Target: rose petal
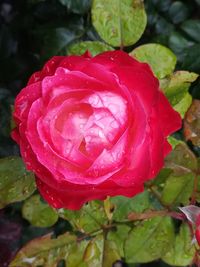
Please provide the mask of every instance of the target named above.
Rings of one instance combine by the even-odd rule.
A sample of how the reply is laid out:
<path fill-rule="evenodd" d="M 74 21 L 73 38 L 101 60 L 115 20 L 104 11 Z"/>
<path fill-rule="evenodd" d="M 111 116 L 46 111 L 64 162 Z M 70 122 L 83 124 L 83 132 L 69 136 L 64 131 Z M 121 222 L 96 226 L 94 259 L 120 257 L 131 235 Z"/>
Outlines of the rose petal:
<path fill-rule="evenodd" d="M 37 185 L 39 190 L 41 194 L 47 202 L 55 208 L 65 208 L 69 209 L 76 210 L 80 209 L 83 204 L 91 200 L 102 200 L 109 196 L 121 195 L 131 197 L 143 191 L 143 184 L 136 184 L 132 187 L 122 188 L 117 186 L 111 182 L 105 184 L 98 187 L 92 186 L 79 186 L 76 188 L 72 185 L 69 184 L 68 188 L 63 188 L 63 190 L 57 190 L 54 188 L 52 188 L 37 178 Z"/>
<path fill-rule="evenodd" d="M 26 119 L 28 115 L 28 113 L 32 103 L 41 96 L 41 83 L 39 82 L 32 84 L 22 89 L 16 98 L 14 108 L 15 106 L 14 113 L 14 117 L 17 123 L 18 123 L 21 121 Z"/>
<path fill-rule="evenodd" d="M 167 136 L 179 129 L 181 128 L 182 122 L 181 118 L 178 112 L 175 111 L 171 106 L 169 102 L 162 92 L 160 92 L 159 97 L 159 104 L 158 102 L 160 124 L 162 128 L 164 135 Z"/>
<path fill-rule="evenodd" d="M 62 60 L 66 58 L 63 56 L 54 56 L 48 61 L 47 62 L 44 66 L 42 70 L 34 73 L 30 78 L 28 82 L 28 86 L 29 85 L 36 82 L 41 81 L 46 76 L 52 76 L 55 72 L 56 69 L 59 65 Z"/>

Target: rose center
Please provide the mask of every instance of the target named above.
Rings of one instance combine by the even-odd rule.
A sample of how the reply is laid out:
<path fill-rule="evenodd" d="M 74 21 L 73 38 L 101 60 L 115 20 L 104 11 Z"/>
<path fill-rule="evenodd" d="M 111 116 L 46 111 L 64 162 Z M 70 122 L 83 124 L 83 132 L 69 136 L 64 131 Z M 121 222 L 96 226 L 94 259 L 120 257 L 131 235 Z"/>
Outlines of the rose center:
<path fill-rule="evenodd" d="M 65 157 L 69 155 L 72 148 L 76 148 L 79 152 L 92 159 L 93 159 L 99 156 L 105 148 L 110 149 L 123 132 L 127 117 L 126 101 L 121 97 L 113 93 L 107 92 L 100 92 L 97 94 L 91 94 L 80 101 L 64 108 L 62 110 L 57 117 L 55 124 L 55 128 L 59 131 L 62 137 L 65 141 L 65 146 L 62 150 Z"/>

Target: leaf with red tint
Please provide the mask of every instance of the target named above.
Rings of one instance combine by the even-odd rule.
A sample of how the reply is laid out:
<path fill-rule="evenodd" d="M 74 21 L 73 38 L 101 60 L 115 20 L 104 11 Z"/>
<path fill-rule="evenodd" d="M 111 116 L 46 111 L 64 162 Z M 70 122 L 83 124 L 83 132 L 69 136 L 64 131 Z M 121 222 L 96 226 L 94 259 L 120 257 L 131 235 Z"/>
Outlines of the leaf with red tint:
<path fill-rule="evenodd" d="M 187 112 L 185 117 L 184 124 L 184 133 L 186 140 L 190 140 L 195 146 L 200 146 L 200 100 L 197 100 L 195 99 Z"/>

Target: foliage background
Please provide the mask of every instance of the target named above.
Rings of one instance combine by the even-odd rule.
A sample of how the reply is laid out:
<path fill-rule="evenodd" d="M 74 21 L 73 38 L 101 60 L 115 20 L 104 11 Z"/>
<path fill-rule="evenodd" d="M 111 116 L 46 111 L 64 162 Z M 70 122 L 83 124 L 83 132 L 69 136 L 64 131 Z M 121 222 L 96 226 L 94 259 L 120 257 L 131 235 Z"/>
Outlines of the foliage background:
<path fill-rule="evenodd" d="M 32 73 L 40 68 L 48 58 L 54 55 L 66 55 L 70 45 L 76 41 L 84 40 L 101 40 L 91 23 L 91 0 L 1 0 L 0 3 L 0 157 L 4 157 L 12 155 L 19 155 L 19 151 L 17 146 L 9 137 L 11 126 L 11 106 L 17 93 L 25 86 L 28 78 Z M 136 46 L 146 43 L 159 43 L 168 47 L 176 54 L 178 61 L 176 68 L 200 73 L 200 0 L 189 0 L 177 1 L 167 0 L 163 1 L 159 0 L 145 0 L 145 6 L 148 18 L 148 23 L 145 31 L 142 37 L 136 44 L 124 49 L 128 52 L 132 51 Z M 57 235 L 61 234 L 71 227 L 67 221 L 60 218 L 57 222 L 54 227 L 41 228 L 30 225 L 26 220 L 22 218 L 21 211 L 22 203 L 11 204 L 4 209 L 0 210 L 0 266 L 6 267 L 15 252 L 29 240 L 42 235 L 48 233 L 53 229 Z M 190 87 L 190 92 L 193 98 L 200 99 L 200 81 L 199 79 Z M 164 263 L 159 261 L 153 263 L 138 265 L 136 266 L 169 266 Z M 200 149 L 189 142 L 188 144 L 196 155 L 200 156 Z M 180 131 L 176 137 L 182 138 L 182 134 Z"/>

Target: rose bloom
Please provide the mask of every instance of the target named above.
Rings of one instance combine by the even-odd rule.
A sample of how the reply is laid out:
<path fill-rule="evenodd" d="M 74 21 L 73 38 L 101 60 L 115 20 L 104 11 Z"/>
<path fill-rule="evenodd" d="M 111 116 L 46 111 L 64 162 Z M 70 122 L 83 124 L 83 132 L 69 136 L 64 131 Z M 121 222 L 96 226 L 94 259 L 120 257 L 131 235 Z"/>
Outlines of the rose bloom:
<path fill-rule="evenodd" d="M 13 139 L 19 144 L 22 156 L 27 168 L 35 173 L 38 189 L 46 201 L 55 208 L 79 209 L 85 202 L 98 199 L 102 200 L 109 196 L 121 195 L 131 197 L 143 191 L 144 182 L 154 177 L 164 165 L 164 157 L 170 152 L 171 147 L 167 141 L 167 136 L 181 127 L 181 119 L 178 113 L 173 110 L 165 96 L 160 90 L 158 81 L 147 64 L 138 62 L 126 53 L 121 51 L 103 52 L 93 58 L 87 52 L 82 56 L 55 56 L 46 63 L 42 70 L 33 74 L 25 88 L 21 90 L 15 101 L 14 118 L 17 126 L 12 133 Z"/>

